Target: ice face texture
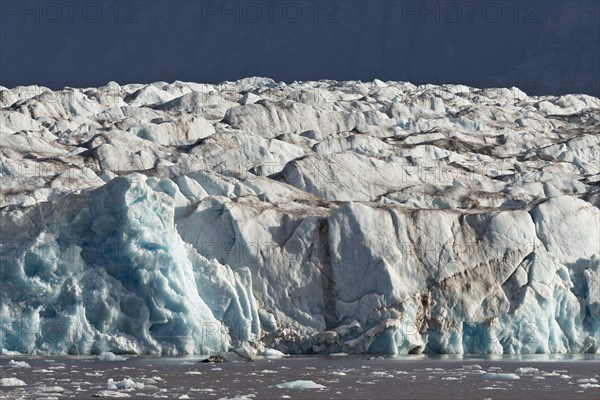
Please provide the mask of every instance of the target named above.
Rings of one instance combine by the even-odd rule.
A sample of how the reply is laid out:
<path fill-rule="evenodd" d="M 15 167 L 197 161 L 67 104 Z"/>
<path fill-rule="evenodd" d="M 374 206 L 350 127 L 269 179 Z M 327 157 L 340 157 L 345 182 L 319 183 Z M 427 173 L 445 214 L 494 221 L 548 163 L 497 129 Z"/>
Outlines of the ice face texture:
<path fill-rule="evenodd" d="M 3 352 L 93 354 L 103 353 L 206 354 L 238 348 L 262 351 L 266 347 L 289 353 L 559 353 L 600 351 L 600 164 L 600 100 L 589 96 L 529 97 L 518 89 L 477 89 L 459 85 L 417 86 L 401 82 L 303 82 L 286 85 L 262 77 L 215 85 L 175 82 L 52 91 L 39 87 L 0 88 L 1 180 L 0 219 L 1 327 L 0 346 Z"/>

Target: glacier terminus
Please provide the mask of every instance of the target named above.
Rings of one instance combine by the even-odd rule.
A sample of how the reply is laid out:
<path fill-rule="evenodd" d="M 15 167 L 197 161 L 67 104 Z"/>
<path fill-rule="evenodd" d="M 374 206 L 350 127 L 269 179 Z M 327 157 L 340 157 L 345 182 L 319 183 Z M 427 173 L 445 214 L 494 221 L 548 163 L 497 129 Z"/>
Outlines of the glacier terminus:
<path fill-rule="evenodd" d="M 415 85 L 404 82 L 323 81 L 282 83 L 264 77 L 215 84 L 164 82 L 55 90 L 37 86 L 0 88 L 0 347 L 5 354 L 144 354 L 167 355 L 226 353 L 232 350 L 294 354 L 370 353 L 375 354 L 449 353 L 454 354 L 600 353 L 600 99 L 586 95 L 531 97 L 517 88 L 480 89 L 461 85 Z"/>

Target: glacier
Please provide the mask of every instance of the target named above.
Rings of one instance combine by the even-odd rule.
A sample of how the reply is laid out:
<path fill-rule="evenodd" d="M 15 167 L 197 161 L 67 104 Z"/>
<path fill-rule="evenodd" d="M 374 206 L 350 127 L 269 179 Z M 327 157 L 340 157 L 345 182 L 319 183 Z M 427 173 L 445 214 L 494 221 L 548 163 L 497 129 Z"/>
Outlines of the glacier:
<path fill-rule="evenodd" d="M 433 353 L 455 354 L 600 353 L 600 99 L 585 95 L 531 97 L 516 88 L 479 89 L 462 85 L 415 85 L 405 82 L 327 81 L 282 83 L 266 78 L 250 78 L 212 85 L 184 82 L 120 85 L 114 82 L 98 88 L 0 87 L 0 344 L 3 354 L 213 354 L 237 349 L 238 354 Z"/>

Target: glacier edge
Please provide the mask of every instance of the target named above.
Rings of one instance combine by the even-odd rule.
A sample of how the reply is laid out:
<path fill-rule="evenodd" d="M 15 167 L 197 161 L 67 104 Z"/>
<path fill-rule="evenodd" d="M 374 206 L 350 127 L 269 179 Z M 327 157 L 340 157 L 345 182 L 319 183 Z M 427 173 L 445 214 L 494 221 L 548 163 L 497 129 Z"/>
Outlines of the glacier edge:
<path fill-rule="evenodd" d="M 365 353 L 390 354 L 420 353 L 489 354 L 600 352 L 600 240 L 599 151 L 600 99 L 582 95 L 530 97 L 517 89 L 476 89 L 460 85 L 416 86 L 407 83 L 303 82 L 286 85 L 265 78 L 211 85 L 177 82 L 48 91 L 30 97 L 18 88 L 0 88 L 0 115 L 2 200 L 0 206 L 0 348 L 7 352 L 67 354 L 131 353 L 138 354 L 204 354 L 224 352 L 240 346 L 262 351 L 266 346 L 294 354 Z"/>

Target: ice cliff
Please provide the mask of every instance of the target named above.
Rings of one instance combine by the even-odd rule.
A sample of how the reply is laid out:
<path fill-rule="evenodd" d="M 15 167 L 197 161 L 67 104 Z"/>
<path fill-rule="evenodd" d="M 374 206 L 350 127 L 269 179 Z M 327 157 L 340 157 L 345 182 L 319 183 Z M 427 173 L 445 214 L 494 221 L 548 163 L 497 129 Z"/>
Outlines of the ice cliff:
<path fill-rule="evenodd" d="M 120 85 L 56 91 L 41 87 L 0 88 L 0 286 L 0 346 L 5 352 L 90 354 L 100 352 L 170 354 L 214 353 L 242 346 L 275 348 L 287 353 L 545 353 L 600 352 L 600 99 L 584 95 L 529 97 L 517 88 L 483 90 L 459 85 L 419 86 L 401 82 L 296 82 L 288 85 L 260 77 L 213 85 L 182 82 Z"/>

